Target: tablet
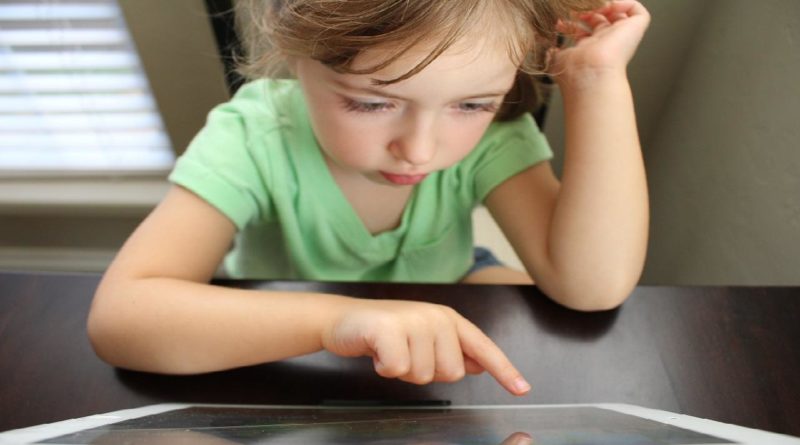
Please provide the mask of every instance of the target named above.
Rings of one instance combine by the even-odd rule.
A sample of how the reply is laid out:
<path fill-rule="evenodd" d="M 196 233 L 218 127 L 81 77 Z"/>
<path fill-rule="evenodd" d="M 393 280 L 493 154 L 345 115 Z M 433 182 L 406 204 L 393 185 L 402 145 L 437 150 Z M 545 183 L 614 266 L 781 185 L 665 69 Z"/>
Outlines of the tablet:
<path fill-rule="evenodd" d="M 800 444 L 800 438 L 771 433 L 668 412 L 621 404 L 446 406 L 306 406 L 159 404 L 43 425 L 0 433 L 0 443 L 89 444 L 274 444 L 470 444 L 603 445 L 762 444 L 779 445 Z"/>

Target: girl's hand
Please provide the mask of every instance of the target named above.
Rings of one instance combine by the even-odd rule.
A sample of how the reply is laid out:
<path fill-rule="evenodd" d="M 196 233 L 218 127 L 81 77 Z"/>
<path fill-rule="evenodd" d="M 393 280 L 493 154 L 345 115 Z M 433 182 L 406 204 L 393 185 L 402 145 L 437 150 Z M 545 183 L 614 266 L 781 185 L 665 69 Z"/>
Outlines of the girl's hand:
<path fill-rule="evenodd" d="M 553 49 L 550 55 L 550 74 L 559 82 L 580 79 L 584 76 L 595 77 L 600 73 L 610 72 L 623 73 L 634 54 L 650 22 L 650 15 L 641 3 L 635 0 L 615 0 L 594 11 L 579 14 L 571 22 L 558 22 L 558 30 L 574 40 L 574 45 L 565 48 Z"/>
<path fill-rule="evenodd" d="M 420 385 L 432 382 L 451 382 L 459 380 L 467 373 L 478 374 L 486 370 L 512 394 L 522 395 L 528 392 L 530 386 L 499 348 L 480 329 L 449 307 L 435 304 L 407 301 L 369 300 L 350 300 L 354 303 L 345 308 L 322 333 L 322 343 L 324 348 L 338 355 L 347 357 L 372 356 L 376 373 L 384 377 L 395 378 Z"/>

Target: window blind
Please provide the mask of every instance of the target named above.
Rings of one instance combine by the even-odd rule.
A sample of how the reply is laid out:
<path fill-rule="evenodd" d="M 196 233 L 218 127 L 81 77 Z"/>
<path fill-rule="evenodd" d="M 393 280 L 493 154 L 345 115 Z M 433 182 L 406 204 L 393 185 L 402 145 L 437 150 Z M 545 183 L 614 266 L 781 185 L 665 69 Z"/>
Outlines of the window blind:
<path fill-rule="evenodd" d="M 0 174 L 94 172 L 163 172 L 172 167 L 174 156 L 160 116 L 120 9 L 115 0 L 0 0 Z"/>

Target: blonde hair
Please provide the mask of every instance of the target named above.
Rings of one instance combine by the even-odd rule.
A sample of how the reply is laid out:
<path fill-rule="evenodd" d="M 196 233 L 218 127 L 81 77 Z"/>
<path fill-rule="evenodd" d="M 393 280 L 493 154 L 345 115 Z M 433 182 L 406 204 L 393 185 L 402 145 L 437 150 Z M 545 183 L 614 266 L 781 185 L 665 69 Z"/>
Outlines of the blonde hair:
<path fill-rule="evenodd" d="M 370 74 L 390 65 L 410 49 L 424 42 L 436 42 L 428 54 L 413 68 L 397 78 L 375 83 L 389 84 L 401 81 L 418 73 L 477 25 L 484 23 L 488 13 L 498 27 L 498 36 L 506 39 L 510 55 L 520 64 L 514 87 L 505 98 L 496 120 L 510 120 L 538 107 L 543 99 L 540 84 L 545 70 L 547 50 L 556 45 L 557 37 L 556 23 L 560 19 L 569 19 L 574 13 L 598 8 L 604 0 L 236 0 L 237 24 L 245 55 L 238 62 L 238 71 L 249 79 L 276 75 L 289 57 L 310 57 L 339 72 L 357 74 Z M 356 70 L 353 66 L 354 59 L 365 49 L 379 46 L 394 50 L 389 57 L 372 66 Z"/>

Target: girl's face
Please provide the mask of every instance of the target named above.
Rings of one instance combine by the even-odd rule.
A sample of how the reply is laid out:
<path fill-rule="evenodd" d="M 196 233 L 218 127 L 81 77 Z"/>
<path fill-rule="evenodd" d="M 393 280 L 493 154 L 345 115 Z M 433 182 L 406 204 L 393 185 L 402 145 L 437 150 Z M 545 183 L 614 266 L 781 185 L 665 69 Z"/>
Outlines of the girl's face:
<path fill-rule="evenodd" d="M 405 80 L 390 85 L 374 86 L 372 79 L 389 80 L 400 76 L 412 68 L 426 55 L 427 51 L 411 51 L 386 68 L 368 75 L 341 74 L 311 59 L 296 59 L 293 66 L 308 103 L 311 125 L 334 176 L 354 178 L 360 177 L 383 185 L 410 186 L 421 182 L 427 174 L 453 165 L 465 157 L 477 144 L 500 107 L 504 96 L 512 86 L 517 69 L 504 45 L 490 43 L 478 44 L 474 41 L 454 45 L 417 74 Z M 386 53 L 374 48 L 359 55 L 354 64 L 355 69 L 371 66 L 382 60 Z"/>

